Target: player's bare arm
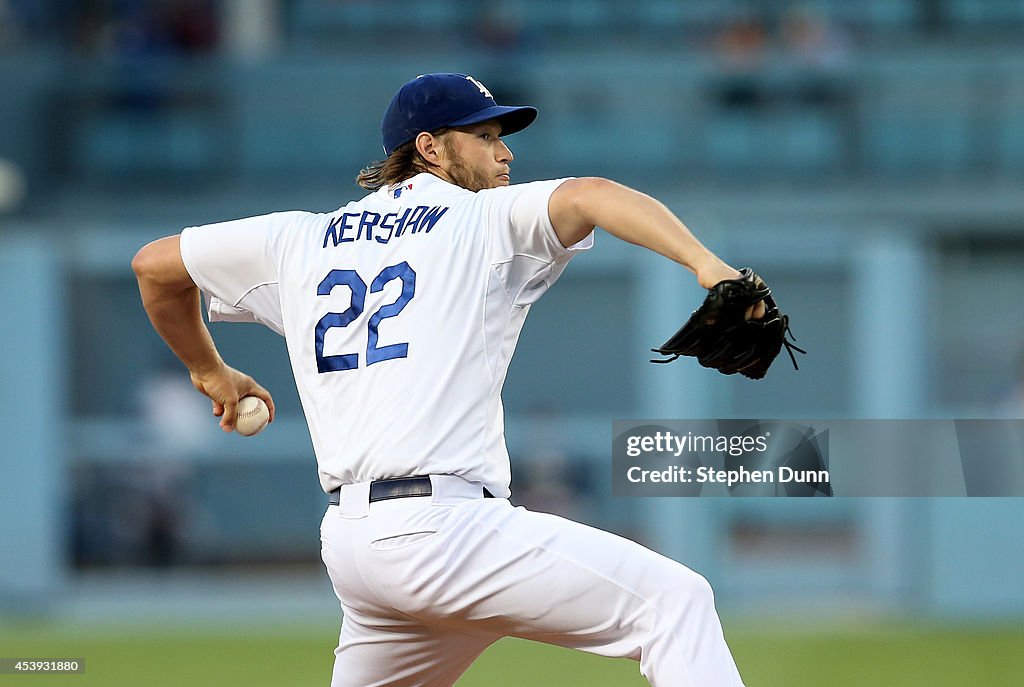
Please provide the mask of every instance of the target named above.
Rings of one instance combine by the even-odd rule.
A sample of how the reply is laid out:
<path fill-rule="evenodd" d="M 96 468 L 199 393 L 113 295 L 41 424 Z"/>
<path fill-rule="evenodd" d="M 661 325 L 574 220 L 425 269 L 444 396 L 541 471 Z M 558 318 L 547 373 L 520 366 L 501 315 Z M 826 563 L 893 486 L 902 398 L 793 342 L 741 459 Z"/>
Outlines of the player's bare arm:
<path fill-rule="evenodd" d="M 724 280 L 738 278 L 741 274 L 707 249 L 665 205 L 648 195 L 603 178 L 589 177 L 568 180 L 553 192 L 549 201 L 549 213 L 555 232 L 563 246 L 570 246 L 581 240 L 597 226 L 625 241 L 648 248 L 684 266 L 695 274 L 702 287 L 709 288 Z M 759 304 L 749 315 L 757 319 L 764 313 L 764 304 Z"/>
<path fill-rule="evenodd" d="M 200 293 L 186 269 L 180 253 L 179 236 L 175 235 L 157 240 L 143 247 L 133 259 L 132 266 L 137 278 L 143 305 L 155 329 L 189 370 L 193 386 L 212 400 L 214 414 L 221 418 L 220 425 L 228 433 L 235 428 L 237 401 L 245 396 L 257 396 L 265 401 L 273 419 L 274 405 L 270 394 L 249 376 L 227 365 L 222 359 L 202 318 Z"/>
<path fill-rule="evenodd" d="M 680 220 L 660 202 L 649 196 L 607 179 L 589 177 L 569 180 L 554 191 L 549 202 L 549 214 L 556 234 L 564 246 L 570 246 L 581 240 L 597 226 L 625 241 L 648 248 L 677 262 L 696 274 L 702 286 L 709 288 L 719 281 L 737 277 L 739 273 L 725 263 L 700 243 Z"/>

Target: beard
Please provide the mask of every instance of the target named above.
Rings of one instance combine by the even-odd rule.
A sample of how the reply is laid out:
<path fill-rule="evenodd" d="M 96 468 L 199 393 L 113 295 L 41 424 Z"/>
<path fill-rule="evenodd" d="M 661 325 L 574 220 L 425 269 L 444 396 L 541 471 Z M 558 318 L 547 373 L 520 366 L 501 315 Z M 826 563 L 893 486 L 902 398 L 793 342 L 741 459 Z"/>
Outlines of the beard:
<path fill-rule="evenodd" d="M 470 191 L 475 192 L 496 186 L 495 179 L 482 170 L 471 168 L 452 146 L 447 146 L 446 152 L 450 159 L 450 163 L 447 173 L 454 184 Z"/>

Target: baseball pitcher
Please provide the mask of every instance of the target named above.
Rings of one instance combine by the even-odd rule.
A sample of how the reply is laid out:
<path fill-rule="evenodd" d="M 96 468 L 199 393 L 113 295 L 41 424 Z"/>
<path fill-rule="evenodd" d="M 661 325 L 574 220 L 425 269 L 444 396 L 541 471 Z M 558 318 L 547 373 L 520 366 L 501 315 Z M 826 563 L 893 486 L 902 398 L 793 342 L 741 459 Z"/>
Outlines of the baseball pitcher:
<path fill-rule="evenodd" d="M 716 299 L 714 317 L 694 316 L 691 328 L 656 350 L 667 355 L 691 355 L 728 373 L 747 370 L 761 375 L 778 351 L 785 323 L 757 275 L 733 269 L 704 247 L 661 202 L 604 178 L 578 178 L 511 184 L 512 153 L 503 138 L 531 125 L 536 108 L 498 106 L 484 85 L 469 75 L 444 73 L 419 76 L 401 87 L 382 117 L 384 159 L 362 170 L 357 181 L 371 193 L 330 213 L 284 212 L 186 229 L 145 246 L 132 261 L 145 307 L 155 328 L 188 368 L 195 387 L 209 398 L 224 431 L 233 431 L 239 398 L 258 395 L 274 413 L 271 395 L 249 376 L 224 363 L 202 319 L 200 292 L 204 292 L 210 321 L 257 321 L 283 335 L 315 451 L 320 481 L 330 500 L 321 527 L 322 555 L 343 613 L 332 687 L 452 685 L 486 647 L 503 636 L 522 637 L 608 656 L 633 658 L 652 686 L 737 687 L 743 684 L 725 641 L 708 581 L 686 567 L 622 537 L 554 516 L 510 505 L 510 471 L 500 394 L 513 351 L 531 305 L 556 282 L 571 259 L 592 247 L 596 226 L 626 241 L 651 249 L 691 270 Z M 737 342 L 723 354 L 722 336 Z"/>

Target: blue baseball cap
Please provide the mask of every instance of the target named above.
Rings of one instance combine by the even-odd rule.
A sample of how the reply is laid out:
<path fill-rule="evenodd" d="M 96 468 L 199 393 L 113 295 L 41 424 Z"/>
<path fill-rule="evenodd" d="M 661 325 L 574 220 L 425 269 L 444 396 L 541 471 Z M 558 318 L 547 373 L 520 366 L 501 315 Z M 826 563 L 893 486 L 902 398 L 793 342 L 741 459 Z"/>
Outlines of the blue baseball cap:
<path fill-rule="evenodd" d="M 419 76 L 405 84 L 394 96 L 385 112 L 381 126 L 384 151 L 387 156 L 402 145 L 414 140 L 419 133 L 428 132 L 447 127 L 465 126 L 493 119 L 500 123 L 503 136 L 523 130 L 533 122 L 538 114 L 536 108 L 528 106 L 499 106 L 485 86 L 470 75 L 455 73 L 433 73 Z"/>

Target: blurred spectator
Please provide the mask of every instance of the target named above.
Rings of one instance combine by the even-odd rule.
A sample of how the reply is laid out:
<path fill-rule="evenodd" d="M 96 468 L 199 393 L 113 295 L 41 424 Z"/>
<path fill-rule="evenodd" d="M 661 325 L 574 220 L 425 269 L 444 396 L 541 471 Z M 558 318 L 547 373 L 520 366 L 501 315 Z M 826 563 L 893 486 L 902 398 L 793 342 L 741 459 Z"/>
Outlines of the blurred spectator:
<path fill-rule="evenodd" d="M 88 55 L 112 56 L 129 58 L 142 56 L 158 51 L 159 42 L 157 32 L 145 2 L 139 1 L 113 4 L 99 0 L 83 0 L 75 5 L 69 16 L 71 40 L 74 48 Z"/>
<path fill-rule="evenodd" d="M 801 5 L 794 5 L 782 16 L 779 30 L 783 55 L 793 70 L 791 96 L 796 104 L 806 106 L 827 106 L 841 103 L 847 100 L 848 94 L 841 78 L 844 68 L 849 65 L 851 53 L 851 42 L 849 36 L 840 26 L 812 8 Z"/>
<path fill-rule="evenodd" d="M 204 443 L 213 422 L 209 405 L 203 397 L 196 393 L 177 360 L 168 357 L 162 368 L 154 375 L 143 381 L 140 390 L 140 422 L 147 438 L 144 459 L 132 473 L 134 480 L 133 490 L 138 496 L 141 561 L 151 565 L 164 566 L 179 563 L 185 519 L 190 507 L 186 497 L 193 470 L 192 460 Z"/>
<path fill-rule="evenodd" d="M 492 1 L 483 3 L 474 19 L 469 44 L 483 52 L 480 72 L 475 74 L 488 88 L 498 102 L 521 103 L 530 101 L 530 95 L 523 87 L 526 68 L 524 63 L 530 52 L 532 42 L 521 8 L 517 2 L 503 2 Z"/>
<path fill-rule="evenodd" d="M 203 54 L 215 51 L 218 45 L 219 34 L 218 17 L 212 0 L 176 0 L 163 3 L 161 22 L 167 32 L 171 44 L 177 52 L 184 54 Z"/>
<path fill-rule="evenodd" d="M 187 532 L 196 507 L 189 497 L 194 470 L 192 460 L 210 425 L 209 406 L 193 389 L 177 361 L 169 360 L 162 370 L 142 382 L 139 394 L 139 457 L 135 460 L 113 464 L 83 463 L 75 470 L 72 538 L 73 556 L 77 566 L 145 566 L 162 568 L 187 563 Z"/>
<path fill-rule="evenodd" d="M 54 9 L 50 2 L 41 2 L 37 0 L 0 0 L 0 52 L 14 49 L 37 42 L 44 41 L 51 37 L 53 27 L 52 22 Z"/>
<path fill-rule="evenodd" d="M 717 35 L 714 41 L 715 57 L 722 74 L 715 87 L 715 98 L 719 106 L 725 109 L 755 109 L 764 104 L 765 96 L 759 75 L 768 57 L 768 35 L 764 22 L 755 13 L 742 13 Z"/>
<path fill-rule="evenodd" d="M 86 79 L 82 88 L 68 84 L 67 102 L 58 109 L 58 117 L 66 123 L 59 127 L 68 132 L 64 164 L 82 169 L 90 167 L 89 156 L 74 157 L 74 149 L 95 151 L 95 157 L 109 171 L 132 172 L 187 168 L 210 160 L 197 145 L 176 148 L 161 143 L 167 133 L 187 130 L 194 140 L 206 136 L 204 116 L 214 108 L 194 80 L 177 79 L 177 69 L 188 70 L 189 65 L 177 65 L 178 59 L 208 53 L 218 49 L 219 25 L 214 0 L 83 0 L 65 8 L 67 33 L 74 49 L 92 59 L 81 64 L 101 63 L 104 69 L 89 72 L 102 76 L 101 80 Z"/>
<path fill-rule="evenodd" d="M 5 50 L 17 44 L 21 40 L 22 29 L 19 18 L 15 13 L 8 0 L 0 0 L 0 51 Z"/>
<path fill-rule="evenodd" d="M 474 43 L 487 50 L 504 55 L 515 55 L 525 48 L 526 40 L 526 28 L 520 7 L 515 3 L 492 1 L 483 4 L 475 17 L 472 38 Z"/>
<path fill-rule="evenodd" d="M 187 562 L 185 534 L 190 509 L 187 500 L 188 468 L 183 464 L 171 465 L 135 461 L 112 464 L 82 462 L 76 465 L 71 513 L 71 535 L 72 559 L 77 567 L 129 566 L 168 567 Z"/>
<path fill-rule="evenodd" d="M 109 2 L 102 0 L 84 0 L 76 3 L 70 16 L 72 43 L 79 50 L 87 54 L 107 56 L 128 60 L 160 55 L 188 55 L 209 53 L 217 49 L 219 34 L 218 14 L 213 0 L 123 0 L 119 2 Z"/>
<path fill-rule="evenodd" d="M 716 54 L 726 71 L 755 72 L 762 67 L 767 55 L 768 35 L 764 21 L 757 15 L 749 11 L 739 15 L 718 34 L 715 39 Z"/>
<path fill-rule="evenodd" d="M 775 31 L 756 14 L 746 13 L 739 16 L 719 33 L 715 40 L 715 58 L 723 74 L 717 89 L 717 101 L 725 109 L 752 109 L 769 105 L 775 100 L 789 101 L 801 105 L 829 104 L 841 99 L 844 95 L 836 84 L 837 78 L 850 62 L 852 41 L 844 29 L 813 8 L 796 3 L 779 15 Z M 769 83 L 781 74 L 791 85 Z"/>
<path fill-rule="evenodd" d="M 842 27 L 811 7 L 797 4 L 791 7 L 783 14 L 780 25 L 780 35 L 784 51 L 798 66 L 825 71 L 833 70 L 846 66 L 849 60 L 851 43 L 848 35 Z"/>

